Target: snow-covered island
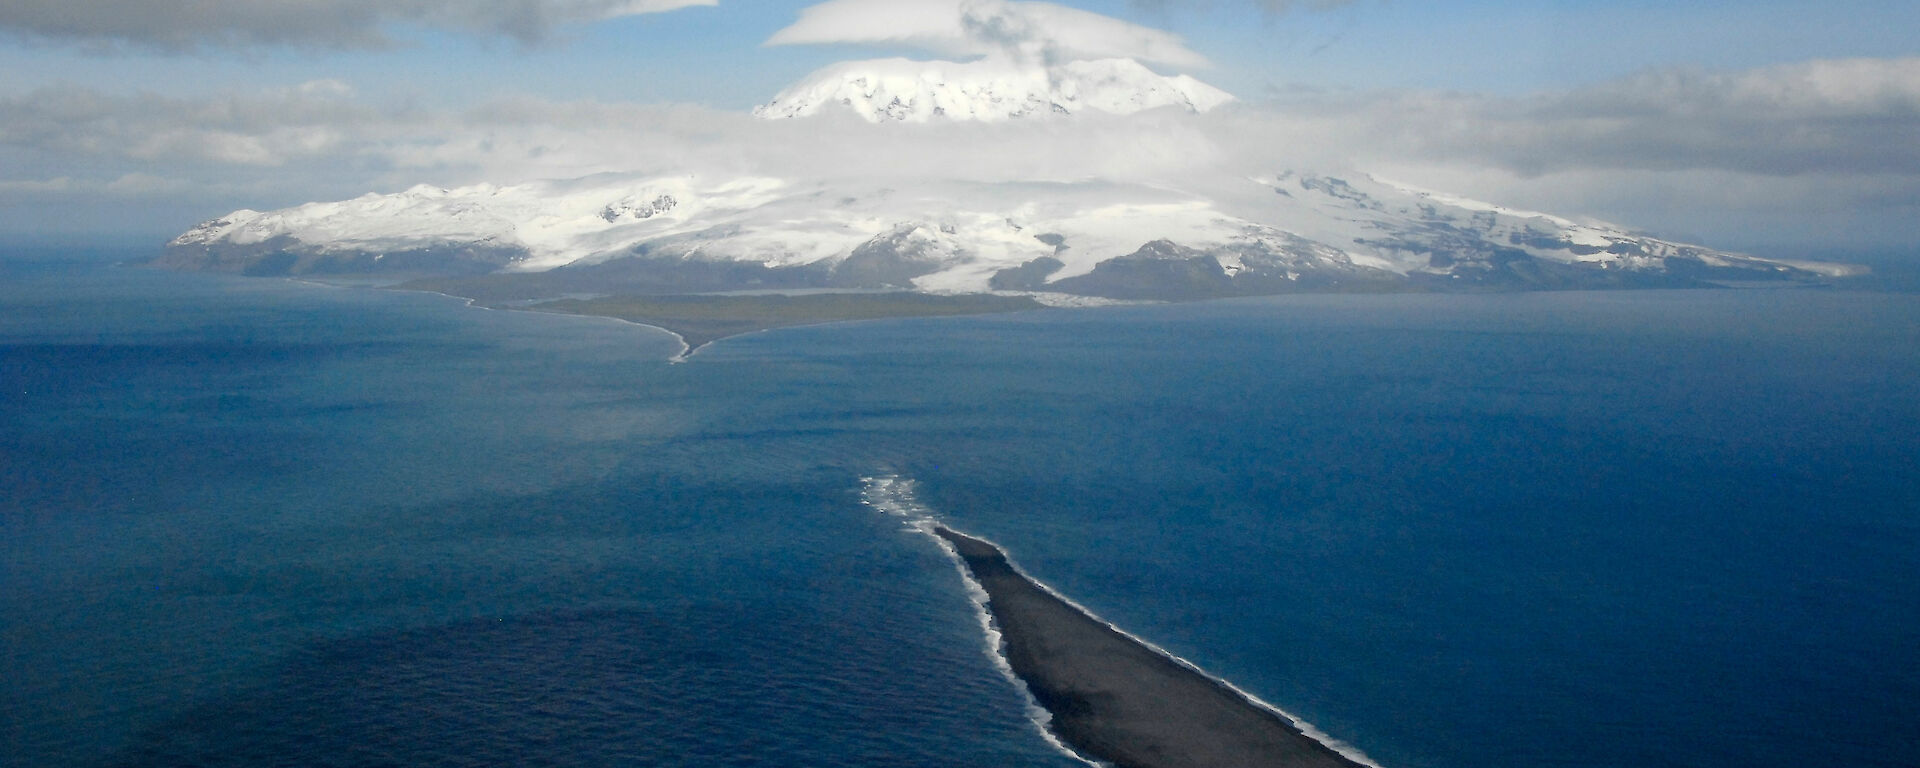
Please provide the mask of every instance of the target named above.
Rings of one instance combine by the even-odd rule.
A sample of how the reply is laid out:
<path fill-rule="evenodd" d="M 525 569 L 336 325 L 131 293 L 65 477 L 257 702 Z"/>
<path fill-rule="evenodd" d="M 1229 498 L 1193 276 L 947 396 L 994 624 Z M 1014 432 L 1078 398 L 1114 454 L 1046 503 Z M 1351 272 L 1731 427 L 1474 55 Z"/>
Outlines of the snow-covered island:
<path fill-rule="evenodd" d="M 1155 145 L 1213 112 L 1234 109 L 1232 96 L 1189 76 L 1162 74 L 1131 58 L 1055 60 L 1007 55 L 955 62 L 894 59 L 846 62 L 819 70 L 754 111 L 759 123 L 788 137 L 838 136 L 842 142 L 910 137 L 914 157 L 941 156 L 956 138 L 1069 143 L 1104 136 L 1114 154 L 1161 152 L 1160 166 L 1177 172 L 982 174 L 956 160 L 942 172 L 902 173 L 880 158 L 825 174 L 787 169 L 603 174 L 574 179 L 411 189 L 264 212 L 243 209 L 204 223 L 172 240 L 156 266 L 262 275 L 404 275 L 415 286 L 502 305 L 562 297 L 651 296 L 756 291 L 909 292 L 926 295 L 1022 295 L 1048 305 L 1088 300 L 1186 300 L 1308 292 L 1573 289 L 1701 286 L 1731 281 L 1814 282 L 1849 274 L 1846 266 L 1763 259 L 1654 237 L 1602 222 L 1513 209 L 1415 188 L 1362 173 L 1239 167 L 1215 157 Z M 884 305 L 911 314 L 925 302 L 847 299 L 812 306 Z"/>
<path fill-rule="evenodd" d="M 578 292 L 687 293 L 765 289 L 905 290 L 944 294 L 1013 291 L 1124 299 L 1197 299 L 1310 291 L 1687 287 L 1719 280 L 1817 280 L 1847 273 L 1845 267 L 1763 259 L 1644 236 L 1610 225 L 1493 206 L 1375 180 L 1284 172 L 1220 180 L 1212 190 L 1192 191 L 1094 180 L 1076 183 L 978 183 L 931 181 L 911 190 L 847 180 L 611 175 L 503 186 L 429 187 L 268 212 L 241 210 L 199 226 L 171 241 L 157 266 L 264 275 L 377 274 L 495 276 L 499 288 L 519 299 Z"/>

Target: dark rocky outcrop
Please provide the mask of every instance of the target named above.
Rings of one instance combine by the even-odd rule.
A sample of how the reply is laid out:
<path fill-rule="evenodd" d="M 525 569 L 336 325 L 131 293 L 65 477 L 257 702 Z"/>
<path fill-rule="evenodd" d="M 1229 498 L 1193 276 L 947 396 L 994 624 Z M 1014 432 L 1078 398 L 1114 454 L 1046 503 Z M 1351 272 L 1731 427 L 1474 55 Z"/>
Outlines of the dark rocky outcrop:
<path fill-rule="evenodd" d="M 1203 250 L 1163 240 L 1150 242 L 1131 254 L 1099 263 L 1090 273 L 1047 283 L 1046 290 L 1119 299 L 1172 301 L 1309 292 L 1380 291 L 1405 290 L 1406 278 L 1388 272 L 1356 265 L 1342 253 L 1318 243 L 1284 233 L 1257 231 L 1244 239 Z"/>
<path fill-rule="evenodd" d="M 994 290 L 1015 291 L 1026 291 L 1047 290 L 1046 279 L 1064 267 L 1064 263 L 1057 259 L 1049 256 L 1042 256 L 1026 262 L 1019 266 L 998 271 L 989 279 L 989 287 Z"/>
<path fill-rule="evenodd" d="M 911 289 L 913 279 L 945 269 L 955 258 L 958 250 L 939 232 L 923 225 L 906 223 L 873 238 L 854 249 L 848 257 L 833 268 L 830 281 L 836 287 L 868 289 Z"/>

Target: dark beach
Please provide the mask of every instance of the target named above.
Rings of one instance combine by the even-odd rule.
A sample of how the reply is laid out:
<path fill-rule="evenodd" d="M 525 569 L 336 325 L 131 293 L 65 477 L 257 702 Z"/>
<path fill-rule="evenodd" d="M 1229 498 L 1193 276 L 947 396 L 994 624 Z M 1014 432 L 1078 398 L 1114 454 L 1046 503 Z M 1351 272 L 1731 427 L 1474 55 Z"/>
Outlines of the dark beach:
<path fill-rule="evenodd" d="M 939 526 L 934 533 L 951 543 L 989 597 L 988 608 L 1003 635 L 1007 660 L 1040 704 L 1052 714 L 1052 729 L 1067 744 L 1083 754 L 1123 768 L 1184 768 L 1272 766 L 1294 768 L 1351 768 L 1361 765 L 1305 734 L 1285 718 L 1254 703 L 1228 687 L 1128 637 L 1060 599 L 1020 573 L 995 545 Z"/>
<path fill-rule="evenodd" d="M 900 292 L 727 295 L 621 295 L 582 299 L 560 299 L 529 305 L 523 308 L 539 311 L 609 317 L 659 327 L 681 336 L 691 351 L 719 339 L 770 329 L 847 321 L 907 317 L 973 315 L 1033 310 L 1045 307 L 1027 296 L 976 295 L 940 295 Z"/>
<path fill-rule="evenodd" d="M 422 278 L 384 287 L 429 292 L 466 299 L 478 307 L 606 317 L 660 328 L 679 336 L 691 353 L 715 341 L 744 334 L 789 327 L 892 318 L 959 316 L 1029 311 L 1048 308 L 1030 296 L 999 294 L 931 294 L 908 291 L 825 291 L 790 293 L 620 294 L 569 297 L 547 283 L 527 280 L 539 275 L 520 274 Z"/>

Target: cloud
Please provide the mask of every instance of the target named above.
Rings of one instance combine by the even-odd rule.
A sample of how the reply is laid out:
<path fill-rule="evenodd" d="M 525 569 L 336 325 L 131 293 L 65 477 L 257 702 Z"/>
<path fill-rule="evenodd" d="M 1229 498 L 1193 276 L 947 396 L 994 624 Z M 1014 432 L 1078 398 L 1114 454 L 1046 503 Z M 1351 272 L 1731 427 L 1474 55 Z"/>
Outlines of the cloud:
<path fill-rule="evenodd" d="M 964 57 L 1003 56 L 1025 62 L 1051 64 L 1065 61 L 1107 58 L 1129 58 L 1176 68 L 1200 68 L 1208 66 L 1207 58 L 1189 49 L 1177 35 L 1091 12 L 1048 3 L 1001 0 L 831 0 L 802 10 L 799 20 L 768 38 L 767 45 L 848 44 L 905 48 L 943 56 Z"/>
<path fill-rule="evenodd" d="M 170 98 L 147 94 L 111 96 L 89 90 L 43 89 L 13 97 L 0 97 L 0 144 L 50 155 L 108 157 L 170 165 L 208 164 L 272 167 L 338 150 L 354 129 L 395 119 L 356 100 L 350 88 L 336 81 L 316 81 L 289 88 L 203 99 Z"/>
<path fill-rule="evenodd" d="M 0 181 L 0 198 L 16 201 L 23 199 L 87 194 L 131 199 L 152 198 L 193 189 L 190 183 L 149 174 L 134 172 L 109 181 L 79 181 L 65 175 L 49 179 L 32 179 Z"/>
<path fill-rule="evenodd" d="M 1522 208 L 1598 218 L 1738 249 L 1770 242 L 1907 242 L 1920 192 L 1920 59 L 1810 61 L 1739 72 L 1655 71 L 1566 91 L 1511 98 L 1435 92 L 1307 93 L 1195 115 L 1170 111 L 993 124 L 871 125 L 849 114 L 774 122 L 709 108 L 516 98 L 453 112 L 371 100 L 332 80 L 200 99 L 48 89 L 0 99 L 0 196 L 14 202 L 59 199 L 63 210 L 100 209 L 99 226 L 116 226 L 115 199 L 165 199 L 177 229 L 239 207 L 270 208 L 410 187 L 577 177 L 600 172 L 758 174 L 800 179 L 859 177 L 906 189 L 915 180 L 1145 182 L 1211 194 L 1249 176 L 1291 168 L 1345 172 L 1357 170 Z"/>
<path fill-rule="evenodd" d="M 1377 157 L 1438 160 L 1502 168 L 1518 174 L 1536 175 L 1576 169 L 1716 170 L 1765 175 L 1812 173 L 1920 173 L 1920 93 L 1920 58 L 1811 61 L 1738 72 L 1714 73 L 1682 69 L 1653 71 L 1568 91 L 1515 98 L 1424 92 L 1308 96 L 1283 100 L 1275 107 L 1308 133 L 1338 132 L 1357 152 Z"/>
<path fill-rule="evenodd" d="M 1132 5 L 1156 12 L 1168 12 L 1176 10 L 1194 10 L 1225 5 L 1249 5 L 1276 16 L 1291 12 L 1297 8 L 1304 8 L 1308 10 L 1327 10 L 1351 4 L 1354 0 L 1198 0 L 1132 0 Z"/>
<path fill-rule="evenodd" d="M 946 144 L 915 169 L 938 172 L 947 152 L 969 152 L 975 144 L 1020 157 L 1056 154 L 1068 159 L 1041 165 L 1093 176 L 1120 164 L 1089 152 L 1056 150 L 1092 134 L 1137 138 L 1144 150 L 1181 142 L 1182 148 L 1244 164 L 1455 165 L 1525 176 L 1596 170 L 1713 171 L 1760 176 L 1889 174 L 1920 177 L 1920 60 L 1916 58 L 1813 61 L 1740 72 L 1655 71 L 1564 92 L 1508 97 L 1418 91 L 1293 95 L 1204 116 L 1143 115 L 1133 119 L 1048 121 L 977 130 L 945 126 L 894 126 L 855 131 L 828 117 L 764 126 L 742 114 L 700 108 L 513 99 L 456 112 L 369 102 L 338 81 L 320 80 L 285 88 L 193 98 L 49 88 L 0 98 L 0 147 L 44 157 L 83 158 L 165 168 L 280 168 L 311 162 L 338 165 L 348 160 L 379 168 L 469 165 L 477 169 L 521 151 L 530 174 L 541 163 L 557 164 L 553 174 L 597 166 L 606 171 L 633 163 L 667 163 L 676 152 L 775 159 L 797 140 L 829 153 L 843 140 L 850 156 L 876 145 Z"/>
<path fill-rule="evenodd" d="M 15 199 L 30 196 L 40 196 L 73 192 L 78 186 L 71 177 L 62 176 L 48 179 L 0 180 L 0 199 Z"/>
<path fill-rule="evenodd" d="M 541 41 L 559 26 L 717 3 L 712 0 L 191 0 L 10 0 L 0 4 L 0 32 L 29 40 L 76 42 L 108 49 L 126 46 L 172 51 L 276 45 L 328 48 L 378 48 L 392 44 L 386 30 L 391 24 L 407 23 L 504 36 L 528 43 Z"/>
<path fill-rule="evenodd" d="M 1509 97 L 1425 91 L 1285 94 L 1259 107 L 1257 118 L 1242 116 L 1241 136 L 1222 140 L 1238 145 L 1263 136 L 1291 145 L 1297 154 L 1336 159 L 1409 182 L 1524 208 L 1587 215 L 1737 249 L 1820 242 L 1911 243 L 1913 216 L 1920 212 L 1920 118 L 1920 58 L 1809 61 L 1741 71 L 1655 70 L 1564 91 Z"/>

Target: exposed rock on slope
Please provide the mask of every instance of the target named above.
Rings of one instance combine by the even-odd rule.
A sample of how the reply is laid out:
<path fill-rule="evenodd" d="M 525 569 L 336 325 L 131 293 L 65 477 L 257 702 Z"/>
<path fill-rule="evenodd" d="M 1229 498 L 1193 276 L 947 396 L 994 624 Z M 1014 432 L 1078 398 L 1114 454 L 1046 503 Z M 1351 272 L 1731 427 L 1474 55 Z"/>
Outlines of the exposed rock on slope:
<path fill-rule="evenodd" d="M 1819 266 L 1771 261 L 1648 237 L 1609 225 L 1503 208 L 1358 177 L 1347 179 L 1291 172 L 1215 183 L 1205 195 L 1152 186 L 1088 182 L 1069 184 L 987 184 L 929 181 L 912 193 L 855 179 L 808 184 L 758 177 L 704 179 L 606 175 L 571 181 L 442 189 L 425 187 L 271 212 L 239 211 L 196 227 L 171 243 L 160 266 L 257 274 L 397 273 L 455 275 L 507 273 L 527 291 L 660 293 L 799 287 L 915 290 L 942 293 L 1020 290 L 1138 299 L 1183 299 L 1309 291 L 1686 286 L 1709 280 L 1817 279 Z"/>

